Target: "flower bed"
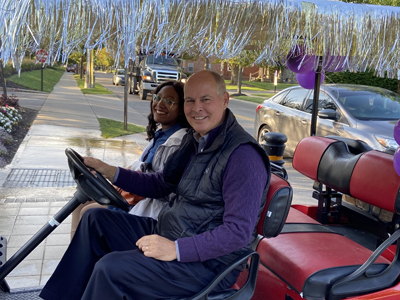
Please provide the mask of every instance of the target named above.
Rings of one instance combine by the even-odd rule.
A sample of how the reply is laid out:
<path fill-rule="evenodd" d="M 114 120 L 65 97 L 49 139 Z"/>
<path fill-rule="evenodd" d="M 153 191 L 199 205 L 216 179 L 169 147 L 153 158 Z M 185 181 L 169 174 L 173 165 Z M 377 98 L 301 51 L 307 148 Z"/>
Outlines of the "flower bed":
<path fill-rule="evenodd" d="M 7 163 L 4 157 L 8 154 L 7 145 L 10 145 L 14 140 L 11 134 L 10 134 L 15 126 L 17 126 L 22 117 L 19 111 L 19 107 L 18 100 L 15 95 L 5 98 L 3 94 L 0 98 L 0 167 L 4 167 Z"/>

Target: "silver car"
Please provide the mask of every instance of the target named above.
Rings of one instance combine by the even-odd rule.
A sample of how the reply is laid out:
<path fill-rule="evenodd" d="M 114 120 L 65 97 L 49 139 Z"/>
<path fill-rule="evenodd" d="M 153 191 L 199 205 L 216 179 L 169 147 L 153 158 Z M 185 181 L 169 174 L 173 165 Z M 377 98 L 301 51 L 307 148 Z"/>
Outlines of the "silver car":
<path fill-rule="evenodd" d="M 316 136 L 322 136 L 333 135 L 362 140 L 374 149 L 392 153 L 397 149 L 398 145 L 393 136 L 394 126 L 400 118 L 400 95 L 385 89 L 370 86 L 339 84 L 321 85 L 319 98 Z M 265 133 L 270 131 L 284 133 L 288 139 L 286 145 L 285 156 L 292 156 L 296 146 L 300 140 L 310 135 L 312 103 L 314 91 L 295 86 L 283 90 L 258 106 L 256 110 L 255 127 L 254 131 L 256 139 L 262 144 L 262 138 Z"/>
<path fill-rule="evenodd" d="M 124 85 L 125 81 L 125 69 L 117 69 L 114 73 L 112 80 L 113 85 L 117 85 L 116 86 L 120 85 Z"/>

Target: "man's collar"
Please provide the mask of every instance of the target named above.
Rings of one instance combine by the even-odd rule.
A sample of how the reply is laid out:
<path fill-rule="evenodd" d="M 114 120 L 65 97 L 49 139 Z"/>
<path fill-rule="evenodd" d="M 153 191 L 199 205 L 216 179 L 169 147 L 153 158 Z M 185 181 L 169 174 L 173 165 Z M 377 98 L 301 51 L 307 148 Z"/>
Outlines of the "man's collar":
<path fill-rule="evenodd" d="M 197 142 L 199 142 L 201 138 L 203 138 L 205 142 L 205 146 L 204 149 L 207 149 L 212 142 L 213 142 L 215 138 L 218 134 L 223 124 L 220 125 L 213 129 L 207 134 L 205 136 L 201 137 L 199 133 L 195 132 L 193 134 L 194 137 Z"/>

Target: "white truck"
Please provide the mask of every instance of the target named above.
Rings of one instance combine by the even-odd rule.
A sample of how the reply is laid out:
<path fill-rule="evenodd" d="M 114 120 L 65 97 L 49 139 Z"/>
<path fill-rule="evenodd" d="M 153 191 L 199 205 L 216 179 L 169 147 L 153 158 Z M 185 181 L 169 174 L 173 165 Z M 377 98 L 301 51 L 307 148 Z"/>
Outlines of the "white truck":
<path fill-rule="evenodd" d="M 157 86 L 166 81 L 180 81 L 186 83 L 187 77 L 180 67 L 177 59 L 167 55 L 153 56 L 155 55 L 137 55 L 135 61 L 132 61 L 129 68 L 130 83 L 129 92 L 131 94 L 139 94 L 140 100 L 146 100 L 149 93 L 153 93 Z"/>

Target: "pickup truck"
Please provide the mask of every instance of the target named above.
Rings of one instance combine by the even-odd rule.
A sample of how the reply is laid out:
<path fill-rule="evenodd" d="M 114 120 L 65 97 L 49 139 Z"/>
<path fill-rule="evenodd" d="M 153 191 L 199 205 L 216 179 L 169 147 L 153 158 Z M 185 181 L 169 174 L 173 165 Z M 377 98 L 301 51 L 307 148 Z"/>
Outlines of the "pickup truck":
<path fill-rule="evenodd" d="M 135 61 L 132 61 L 129 67 L 130 83 L 129 94 L 139 94 L 140 100 L 146 100 L 149 93 L 153 93 L 157 86 L 166 81 L 180 81 L 186 83 L 187 77 L 179 66 L 178 60 L 170 56 L 164 55 L 157 56 L 153 55 L 138 55 Z"/>

